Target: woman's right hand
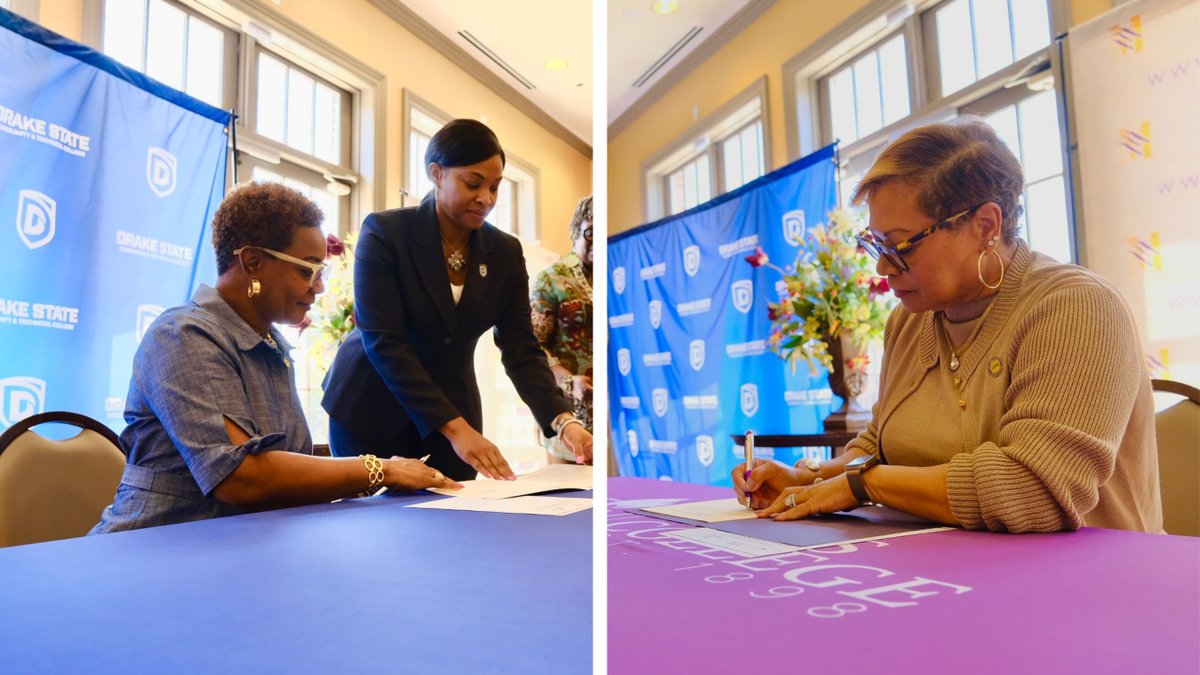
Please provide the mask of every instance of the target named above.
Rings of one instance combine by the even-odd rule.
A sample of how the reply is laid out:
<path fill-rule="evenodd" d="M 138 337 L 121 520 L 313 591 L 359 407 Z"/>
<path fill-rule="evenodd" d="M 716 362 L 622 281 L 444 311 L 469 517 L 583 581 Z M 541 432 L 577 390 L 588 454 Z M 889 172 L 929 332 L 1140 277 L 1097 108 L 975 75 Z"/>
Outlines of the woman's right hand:
<path fill-rule="evenodd" d="M 494 479 L 515 480 L 515 475 L 495 444 L 475 430 L 460 417 L 446 424 L 442 429 L 443 434 L 451 444 L 455 452 L 461 459 L 487 478 Z"/>
<path fill-rule="evenodd" d="M 387 487 L 408 490 L 414 490 L 428 488 L 439 488 L 458 489 L 463 487 L 461 484 L 447 477 L 439 471 L 416 459 L 397 457 L 392 457 L 383 460 L 384 470 L 384 482 Z"/>
<path fill-rule="evenodd" d="M 755 509 L 765 508 L 774 502 L 786 488 L 809 484 L 814 476 L 811 472 L 798 470 L 773 460 L 754 458 L 753 467 L 747 479 L 745 463 L 737 465 L 732 471 L 733 484 L 739 503 L 745 504 L 749 493 L 751 507 Z"/>

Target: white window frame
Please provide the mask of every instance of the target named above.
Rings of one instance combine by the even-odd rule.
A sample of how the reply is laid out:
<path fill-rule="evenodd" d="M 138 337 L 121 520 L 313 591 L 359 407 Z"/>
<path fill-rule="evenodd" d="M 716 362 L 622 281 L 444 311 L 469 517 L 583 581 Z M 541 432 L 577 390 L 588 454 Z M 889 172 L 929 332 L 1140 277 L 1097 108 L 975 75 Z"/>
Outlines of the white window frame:
<path fill-rule="evenodd" d="M 668 178 L 671 174 L 703 154 L 709 154 L 710 199 L 729 191 L 724 187 L 724 172 L 720 150 L 722 141 L 744 130 L 748 125 L 758 122 L 762 127 L 761 141 L 762 174 L 768 173 L 772 168 L 767 78 L 763 76 L 711 113 L 700 119 L 683 133 L 641 163 L 644 217 L 648 223 L 670 215 Z"/>
<path fill-rule="evenodd" d="M 788 155 L 791 162 L 833 141 L 822 86 L 824 78 L 858 56 L 874 48 L 900 31 L 904 32 L 908 59 L 911 114 L 855 141 L 839 146 L 840 177 L 862 173 L 885 145 L 912 128 L 931 123 L 948 121 L 973 112 L 972 105 L 985 100 L 999 91 L 1045 79 L 1047 70 L 1055 74 L 1054 88 L 1058 105 L 1064 172 L 1069 173 L 1067 131 L 1064 125 L 1065 97 L 1055 36 L 1065 33 L 1070 21 L 1067 6 L 1057 0 L 1047 0 L 1051 40 L 1045 47 L 944 97 L 940 95 L 940 86 L 936 71 L 939 65 L 936 45 L 932 44 L 924 17 L 950 0 L 918 3 L 902 0 L 873 0 L 815 43 L 793 56 L 782 66 Z M 1069 232 L 1078 259 L 1074 215 L 1069 176 L 1067 182 Z M 839 202 L 845 205 L 855 185 L 843 185 L 839 179 Z"/>

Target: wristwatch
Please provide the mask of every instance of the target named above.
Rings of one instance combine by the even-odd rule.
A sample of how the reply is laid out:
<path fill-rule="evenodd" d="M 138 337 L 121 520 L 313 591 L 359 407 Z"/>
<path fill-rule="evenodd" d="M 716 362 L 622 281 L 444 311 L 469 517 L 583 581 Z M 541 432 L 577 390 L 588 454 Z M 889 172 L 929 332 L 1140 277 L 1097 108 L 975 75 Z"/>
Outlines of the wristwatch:
<path fill-rule="evenodd" d="M 875 453 L 855 458 L 845 465 L 844 470 L 852 492 L 856 499 L 860 502 L 860 506 L 872 503 L 861 475 L 871 468 L 880 464 L 880 459 Z"/>

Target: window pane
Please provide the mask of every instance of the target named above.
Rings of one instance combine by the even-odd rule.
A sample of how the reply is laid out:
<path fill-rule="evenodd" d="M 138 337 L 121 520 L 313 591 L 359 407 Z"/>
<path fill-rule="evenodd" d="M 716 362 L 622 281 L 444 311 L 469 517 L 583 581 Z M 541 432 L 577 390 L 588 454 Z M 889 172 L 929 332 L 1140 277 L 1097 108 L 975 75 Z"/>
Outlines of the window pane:
<path fill-rule="evenodd" d="M 287 68 L 280 61 L 260 52 L 258 62 L 257 85 L 258 91 L 256 121 L 256 130 L 262 135 L 281 142 L 285 141 L 286 109 L 286 92 Z"/>
<path fill-rule="evenodd" d="M 144 69 L 142 58 L 144 41 L 145 15 L 145 0 L 108 0 L 105 4 L 103 47 L 105 53 L 120 62 L 140 71 Z"/>
<path fill-rule="evenodd" d="M 724 169 L 724 190 L 729 191 L 743 184 L 742 147 L 742 137 L 740 133 L 732 136 L 722 142 L 722 158 Z"/>
<path fill-rule="evenodd" d="M 508 178 L 503 178 L 499 187 L 496 204 L 489 219 L 496 227 L 510 233 L 516 233 L 515 228 L 514 208 L 516 195 L 515 182 Z"/>
<path fill-rule="evenodd" d="M 694 205 L 709 201 L 712 197 L 710 161 L 708 155 L 704 154 L 699 157 L 695 163 L 696 170 L 695 172 L 697 184 L 696 195 L 696 201 L 691 205 Z"/>
<path fill-rule="evenodd" d="M 148 37 L 146 55 L 146 74 L 175 89 L 184 89 L 184 46 L 186 42 L 186 24 L 187 16 L 181 11 L 159 0 L 150 0 L 148 16 Z"/>
<path fill-rule="evenodd" d="M 1023 164 L 1021 139 L 1018 129 L 1016 106 L 1007 106 L 986 117 L 985 121 L 995 130 L 1005 144 Z"/>
<path fill-rule="evenodd" d="M 975 81 L 975 65 L 969 11 L 967 0 L 955 0 L 937 11 L 936 16 L 936 28 L 941 78 L 941 92 L 943 96 L 955 91 Z"/>
<path fill-rule="evenodd" d="M 274 182 L 278 183 L 282 182 L 282 177 L 275 173 L 257 166 L 253 168 L 251 180 L 257 182 Z"/>
<path fill-rule="evenodd" d="M 856 109 L 858 124 L 858 137 L 866 136 L 882 127 L 882 109 L 878 68 L 878 58 L 876 52 L 871 52 L 856 61 L 853 67 L 854 75 Z"/>
<path fill-rule="evenodd" d="M 978 60 L 976 79 L 984 77 L 1012 63 L 1012 51 L 1007 0 L 973 0 L 973 20 Z"/>
<path fill-rule="evenodd" d="M 1050 23 L 1047 4 L 1044 0 L 1011 0 L 1011 8 L 1013 21 L 1015 58 L 1020 59 L 1049 44 L 1050 40 Z"/>
<path fill-rule="evenodd" d="M 320 208 L 324 216 L 322 224 L 322 229 L 325 234 L 339 234 L 339 226 L 340 222 L 339 213 L 339 198 L 330 193 L 324 189 L 313 189 L 311 192 L 311 198 Z"/>
<path fill-rule="evenodd" d="M 684 200 L 684 209 L 690 208 L 698 203 L 696 166 L 694 162 L 685 166 L 683 170 Z"/>
<path fill-rule="evenodd" d="M 685 210 L 684 201 L 684 186 L 683 171 L 679 170 L 669 176 L 668 180 L 669 192 L 669 215 L 673 215 Z"/>
<path fill-rule="evenodd" d="M 341 109 L 341 97 L 337 91 L 326 85 L 318 83 L 315 89 L 314 138 L 314 154 L 318 157 L 331 163 L 340 164 Z"/>
<path fill-rule="evenodd" d="M 1060 175 L 1037 183 L 1030 184 L 1027 188 L 1027 214 L 1028 234 L 1030 247 L 1046 254 L 1060 261 L 1069 262 L 1073 260 L 1070 243 L 1065 191 L 1063 177 Z"/>
<path fill-rule="evenodd" d="M 1027 182 L 1031 183 L 1053 175 L 1061 174 L 1063 170 L 1057 109 L 1053 91 L 1046 91 L 1031 97 L 1019 103 L 1019 118 L 1023 150 L 1023 164 Z"/>
<path fill-rule="evenodd" d="M 763 175 L 765 169 L 763 158 L 762 124 L 761 120 L 742 131 L 742 165 L 743 169 L 742 184 L 746 183 Z"/>
<path fill-rule="evenodd" d="M 204 21 L 195 17 L 189 17 L 188 27 L 186 71 L 186 93 L 221 108 L 221 78 L 223 67 L 223 36 L 222 32 Z"/>
<path fill-rule="evenodd" d="M 285 178 L 282 182 L 287 187 L 294 189 L 307 198 L 312 199 L 313 188 L 310 186 L 304 183 L 291 178 Z"/>
<path fill-rule="evenodd" d="M 883 122 L 885 126 L 910 114 L 910 100 L 905 37 L 901 34 L 885 43 L 879 50 L 879 57 L 883 106 Z"/>
<path fill-rule="evenodd" d="M 410 187 L 413 191 L 412 197 L 418 200 L 422 199 L 434 187 L 428 176 L 424 160 L 430 137 L 418 131 L 411 131 L 409 177 Z"/>
<path fill-rule="evenodd" d="M 314 79 L 295 69 L 288 68 L 288 82 L 286 128 L 286 144 L 294 148 L 312 154 L 313 150 L 313 117 Z"/>
<path fill-rule="evenodd" d="M 859 139 L 855 114 L 853 71 L 848 67 L 831 76 L 828 80 L 828 86 L 832 135 L 835 140 L 839 139 L 844 145 Z"/>

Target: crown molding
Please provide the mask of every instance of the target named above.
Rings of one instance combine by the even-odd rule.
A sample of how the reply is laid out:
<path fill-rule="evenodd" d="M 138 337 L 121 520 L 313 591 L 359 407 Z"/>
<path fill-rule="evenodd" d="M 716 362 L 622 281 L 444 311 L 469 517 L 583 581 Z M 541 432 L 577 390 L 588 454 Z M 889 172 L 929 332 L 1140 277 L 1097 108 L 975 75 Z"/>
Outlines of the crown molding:
<path fill-rule="evenodd" d="M 406 30 L 422 40 L 436 51 L 554 135 L 591 160 L 593 147 L 577 136 L 477 60 L 455 42 L 443 34 L 398 0 L 367 0 L 371 4 Z"/>

